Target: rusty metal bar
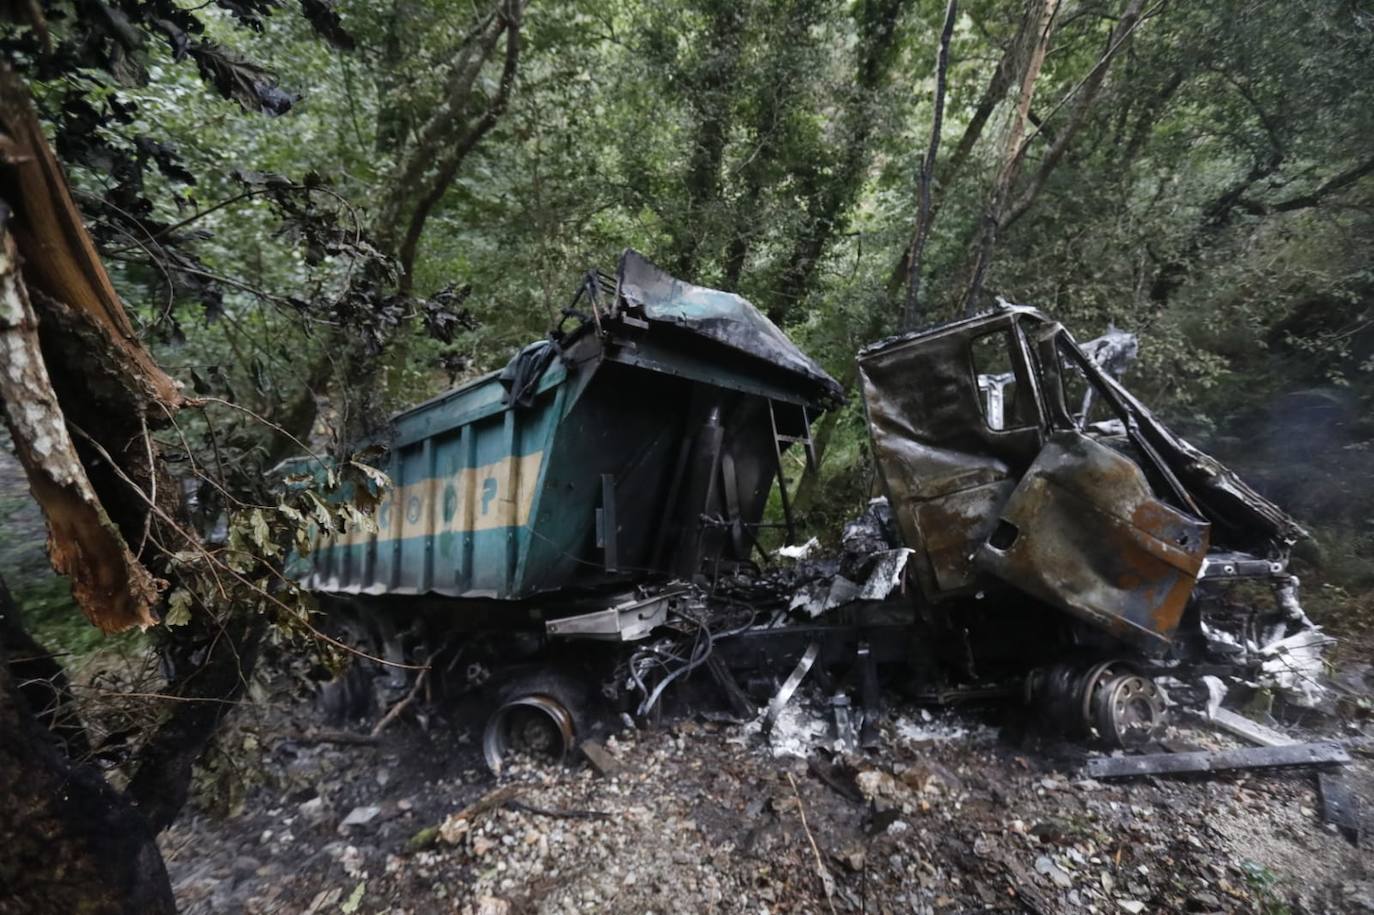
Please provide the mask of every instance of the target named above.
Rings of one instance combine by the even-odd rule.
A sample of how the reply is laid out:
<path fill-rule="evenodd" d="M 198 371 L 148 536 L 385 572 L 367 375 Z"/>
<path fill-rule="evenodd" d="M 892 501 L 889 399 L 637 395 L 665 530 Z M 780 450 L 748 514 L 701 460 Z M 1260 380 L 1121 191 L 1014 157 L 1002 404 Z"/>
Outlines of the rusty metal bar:
<path fill-rule="evenodd" d="M 790 498 L 787 491 L 787 482 L 783 469 L 781 442 L 776 421 L 775 408 L 773 400 L 768 399 L 768 410 L 776 460 L 777 476 L 781 506 L 783 510 L 787 530 L 786 543 L 790 545 L 796 542 L 796 531 L 795 522 L 791 509 Z"/>
<path fill-rule="evenodd" d="M 1085 775 L 1094 778 L 1110 778 L 1160 774 L 1176 774 L 1305 765 L 1345 764 L 1352 759 L 1344 747 L 1333 741 L 1270 747 L 1251 747 L 1219 751 L 1203 751 L 1092 758 L 1088 760 L 1083 770 Z"/>

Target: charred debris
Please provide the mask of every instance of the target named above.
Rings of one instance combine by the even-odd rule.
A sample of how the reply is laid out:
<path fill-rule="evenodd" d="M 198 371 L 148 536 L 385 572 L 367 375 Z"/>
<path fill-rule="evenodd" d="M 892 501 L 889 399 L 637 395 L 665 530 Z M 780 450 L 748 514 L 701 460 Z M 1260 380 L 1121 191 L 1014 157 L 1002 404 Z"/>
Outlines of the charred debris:
<path fill-rule="evenodd" d="M 883 492 L 843 532 L 838 553 L 801 543 L 785 486 L 778 489 L 787 545 L 768 556 L 760 546 L 766 504 L 788 448 L 814 459 L 810 423 L 843 400 L 841 387 L 744 298 L 674 279 L 634 251 L 625 251 L 614 274 L 588 273 L 557 329 L 493 373 L 397 415 L 386 443 L 390 484 L 377 512 L 375 529 L 323 540 L 292 563 L 295 576 L 320 596 L 337 628 L 371 655 L 431 665 L 431 688 L 481 698 L 488 709 L 482 748 L 493 771 L 517 750 L 560 760 L 607 730 L 693 709 L 771 726 L 805 682 L 827 698 L 833 748 L 854 749 L 874 743 L 884 688 L 929 705 L 986 700 L 1026 705 L 1045 730 L 1109 751 L 1156 749 L 1170 709 L 1215 714 L 1230 684 L 1309 708 L 1325 702 L 1321 654 L 1329 639 L 1304 615 L 1287 557 L 1304 530 L 1225 467 L 1172 432 L 1119 382 L 1138 342 L 1119 330 L 1084 344 L 1039 310 L 1004 303 L 991 312 L 876 343 L 858 354 L 863 403 Z M 344 716 L 380 709 L 413 692 L 414 670 L 359 661 L 323 690 L 326 708 Z M 1340 761 L 1339 747 L 1272 749 L 1251 754 L 1262 761 Z M 1106 775 L 1186 769 L 1141 756 L 1141 764 L 1096 762 Z"/>

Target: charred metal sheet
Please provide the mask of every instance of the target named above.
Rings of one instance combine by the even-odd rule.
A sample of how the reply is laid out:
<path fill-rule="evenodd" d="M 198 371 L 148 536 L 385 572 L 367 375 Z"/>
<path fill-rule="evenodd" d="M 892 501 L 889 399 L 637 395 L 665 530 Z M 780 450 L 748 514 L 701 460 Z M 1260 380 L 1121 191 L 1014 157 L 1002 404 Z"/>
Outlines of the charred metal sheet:
<path fill-rule="evenodd" d="M 802 352 L 776 325 L 744 299 L 736 294 L 702 287 L 674 278 L 636 251 L 627 249 L 621 256 L 618 277 L 618 293 L 627 305 L 638 308 L 649 321 L 676 324 L 696 334 L 711 338 L 729 347 L 808 379 L 835 401 L 843 400 L 843 389 L 811 359 Z"/>
<path fill-rule="evenodd" d="M 1102 385 L 1112 390 L 1124 403 L 1140 430 L 1140 434 L 1160 455 L 1194 498 L 1204 514 L 1218 530 L 1215 540 L 1231 548 L 1268 555 L 1284 553 L 1287 547 L 1308 536 L 1307 532 L 1290 516 L 1243 482 L 1232 470 L 1170 431 L 1138 400 L 1114 379 L 1100 375 Z"/>
<path fill-rule="evenodd" d="M 771 700 L 765 717 L 765 729 L 770 729 L 815 662 L 820 652 L 820 641 L 812 641 L 792 672 Z"/>
<path fill-rule="evenodd" d="M 1232 580 L 1246 578 L 1265 578 L 1281 574 L 1285 567 L 1283 563 L 1234 552 L 1215 552 L 1207 555 L 1201 574 L 1201 579 Z"/>
<path fill-rule="evenodd" d="M 978 567 L 1123 639 L 1166 648 L 1188 599 L 1207 550 L 1209 525 L 1170 506 L 1154 496 L 1139 466 L 1127 457 L 1079 432 L 1055 434 L 1031 465 L 1001 513 L 996 531 L 977 551 Z"/>
<path fill-rule="evenodd" d="M 1087 761 L 1083 774 L 1093 778 L 1110 778 L 1160 774 L 1179 774 L 1306 765 L 1345 764 L 1351 759 L 1346 749 L 1336 742 L 1319 742 L 1273 747 L 1255 747 L 1218 751 L 1205 751 L 1094 758 Z"/>
<path fill-rule="evenodd" d="M 1134 336 L 1115 329 L 1081 347 L 1064 328 L 1032 308 L 1007 305 L 996 311 L 874 344 L 858 356 L 864 399 L 877 465 L 903 539 L 915 552 L 910 568 L 929 601 L 970 597 L 1003 583 L 1115 636 L 1154 650 L 1167 648 L 1201 572 L 1238 577 L 1281 573 L 1290 544 L 1304 534 L 1295 522 L 1216 461 L 1170 432 L 1117 381 L 1139 348 Z M 1210 545 L 1223 548 L 1226 558 L 1204 567 Z"/>
<path fill-rule="evenodd" d="M 861 587 L 841 576 L 831 578 L 817 580 L 806 585 L 793 594 L 788 606 L 789 611 L 796 612 L 809 619 L 814 619 L 827 611 L 851 602 L 861 594 Z"/>
<path fill-rule="evenodd" d="M 547 634 L 552 637 L 621 641 L 633 641 L 643 638 L 666 621 L 669 608 L 676 599 L 685 595 L 685 590 L 655 595 L 647 599 L 635 600 L 591 612 L 549 620 L 545 624 Z"/>
<path fill-rule="evenodd" d="M 1318 786 L 1322 809 L 1323 821 L 1334 826 L 1352 845 L 1359 846 L 1362 836 L 1362 828 L 1359 798 L 1346 779 L 1341 775 L 1323 772 L 1318 774 Z"/>
<path fill-rule="evenodd" d="M 909 514 L 920 532 L 919 542 L 923 548 L 928 565 L 925 570 L 937 591 L 950 594 L 971 589 L 978 581 L 974 560 L 978 547 L 984 543 L 996 527 L 999 512 L 1017 487 L 1014 479 L 997 479 L 912 504 Z"/>
<path fill-rule="evenodd" d="M 995 525 L 997 513 L 1041 447 L 1044 424 L 1024 342 L 1016 331 L 1013 314 L 960 321 L 929 332 L 870 348 L 859 355 L 860 373 L 870 433 L 895 520 L 905 543 L 917 551 L 911 567 L 927 598 L 934 599 L 973 591 L 979 583 L 970 558 Z M 1000 385 L 1001 406 L 994 417 L 980 399 L 978 374 L 1001 374 L 980 369 L 1010 367 L 1015 383 Z M 992 351 L 988 367 L 975 365 L 974 345 L 986 339 Z"/>
<path fill-rule="evenodd" d="M 1282 733 L 1224 707 L 1218 707 L 1207 713 L 1207 720 L 1217 728 L 1261 746 L 1282 746 L 1291 745 L 1297 742 Z"/>
<path fill-rule="evenodd" d="M 875 560 L 857 599 L 863 600 L 878 601 L 887 599 L 893 592 L 900 589 L 903 580 L 907 562 L 913 551 L 905 547 L 881 552 L 875 556 Z"/>

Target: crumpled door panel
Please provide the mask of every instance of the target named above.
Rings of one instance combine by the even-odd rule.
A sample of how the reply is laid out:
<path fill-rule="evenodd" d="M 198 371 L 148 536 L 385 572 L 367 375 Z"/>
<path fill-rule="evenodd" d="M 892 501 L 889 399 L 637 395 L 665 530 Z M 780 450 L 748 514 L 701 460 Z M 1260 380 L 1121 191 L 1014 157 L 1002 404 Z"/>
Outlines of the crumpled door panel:
<path fill-rule="evenodd" d="M 917 528 L 921 533 L 919 543 L 924 552 L 929 574 L 940 592 L 950 593 L 974 587 L 977 582 L 974 555 L 978 547 L 992 532 L 998 519 L 998 511 L 1004 505 L 1016 486 L 1016 481 L 1005 477 L 943 495 L 939 498 L 911 504 Z"/>
<path fill-rule="evenodd" d="M 1154 496 L 1140 467 L 1126 456 L 1080 432 L 1057 432 L 1050 438 L 1012 494 L 987 542 L 977 549 L 976 567 L 1115 635 L 1150 648 L 1166 649 L 1176 628 L 1205 557 L 1210 539 L 1210 524 L 1169 506 Z"/>

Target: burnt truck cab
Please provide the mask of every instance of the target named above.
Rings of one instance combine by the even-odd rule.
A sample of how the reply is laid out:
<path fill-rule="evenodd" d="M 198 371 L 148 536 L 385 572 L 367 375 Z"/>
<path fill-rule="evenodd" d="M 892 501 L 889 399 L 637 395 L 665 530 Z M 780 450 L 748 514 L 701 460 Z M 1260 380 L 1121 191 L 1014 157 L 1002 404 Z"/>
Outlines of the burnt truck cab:
<path fill-rule="evenodd" d="M 987 313 L 873 344 L 859 354 L 865 408 L 880 477 L 903 539 L 915 552 L 908 566 L 925 604 L 957 616 L 994 603 L 1012 617 L 1068 618 L 1070 643 L 1117 643 L 1157 657 L 1173 650 L 1181 622 L 1202 580 L 1259 576 L 1285 587 L 1288 550 L 1304 533 L 1296 522 L 1215 460 L 1172 433 L 1105 368 L 1101 352 L 1087 353 L 1064 327 L 1031 307 L 1005 305 Z"/>

